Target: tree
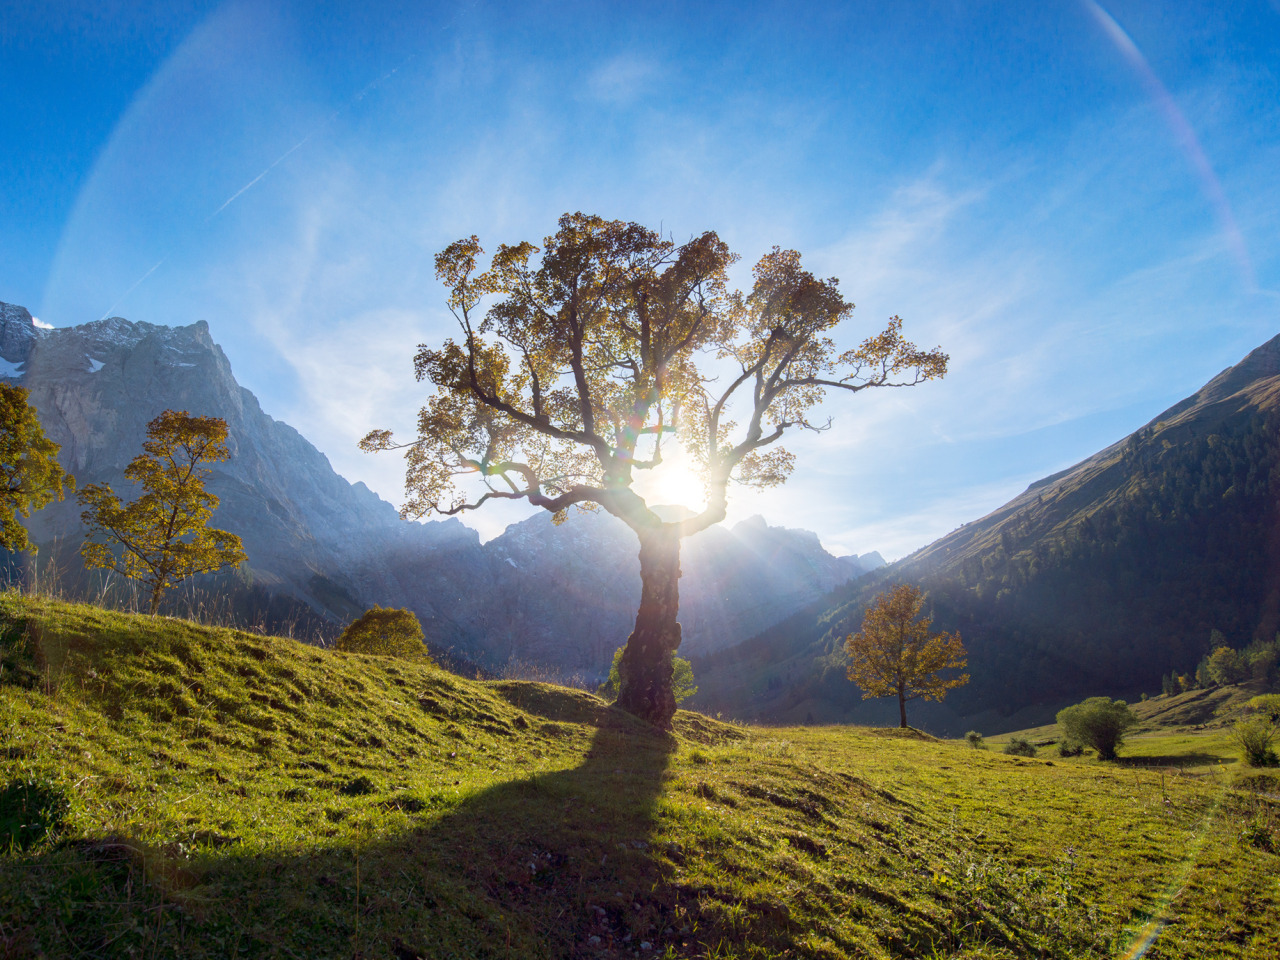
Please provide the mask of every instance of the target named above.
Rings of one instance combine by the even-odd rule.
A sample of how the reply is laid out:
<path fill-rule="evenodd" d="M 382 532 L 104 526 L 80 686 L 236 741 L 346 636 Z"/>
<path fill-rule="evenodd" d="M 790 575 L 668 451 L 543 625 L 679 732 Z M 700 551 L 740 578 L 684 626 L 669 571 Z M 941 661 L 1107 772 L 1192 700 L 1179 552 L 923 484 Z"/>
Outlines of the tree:
<path fill-rule="evenodd" d="M 695 684 L 690 660 L 672 656 L 672 691 L 675 702 L 679 704 L 696 694 L 698 689 Z M 620 668 L 625 648 L 619 647 L 615 653 L 608 678 L 598 689 L 598 693 L 611 699 L 617 699 L 621 684 L 620 677 Z"/>
<path fill-rule="evenodd" d="M 968 657 L 958 634 L 929 634 L 932 617 L 920 617 L 926 595 L 917 586 L 900 584 L 878 595 L 872 606 L 866 609 L 860 632 L 846 637 L 845 648 L 850 660 L 846 676 L 863 690 L 863 699 L 896 695 L 899 704 L 901 729 L 907 727 L 906 703 L 917 698 L 941 701 L 949 690 L 967 683 L 970 675 L 942 676 L 943 671 L 964 669 Z"/>
<path fill-rule="evenodd" d="M 374 606 L 348 625 L 335 643 L 335 649 L 344 652 L 381 655 L 432 662 L 426 648 L 424 634 L 419 621 L 414 613 L 405 609 Z"/>
<path fill-rule="evenodd" d="M 1138 720 L 1123 700 L 1112 700 L 1106 697 L 1092 697 L 1078 704 L 1057 712 L 1056 719 L 1066 738 L 1072 742 L 1089 745 L 1095 749 L 1100 759 L 1115 760 L 1117 748 L 1123 743 L 1123 732 Z"/>
<path fill-rule="evenodd" d="M 246 559 L 239 536 L 206 526 L 220 499 L 203 488 L 210 471 L 206 464 L 229 459 L 226 422 L 217 417 L 193 417 L 185 411 L 167 410 L 148 424 L 144 452 L 131 460 L 124 475 L 146 491 L 136 500 L 124 506 L 108 484 L 88 484 L 77 496 L 86 509 L 81 516 L 89 528 L 81 552 L 87 567 L 111 569 L 148 586 L 150 611 L 154 615 L 165 591 L 192 576 L 238 565 Z"/>
<path fill-rule="evenodd" d="M 60 446 L 44 436 L 36 410 L 27 403 L 28 392 L 24 388 L 0 383 L 0 481 L 3 485 L 3 505 L 0 509 L 0 547 L 13 551 L 37 551 L 19 517 L 28 518 L 33 510 L 42 508 L 55 499 L 64 500 L 64 488 L 74 491 L 75 479 L 64 471 L 56 458 Z"/>
<path fill-rule="evenodd" d="M 1236 683 L 1244 679 L 1248 674 L 1248 665 L 1246 660 L 1235 650 L 1227 646 L 1219 646 L 1207 657 L 1207 668 L 1210 679 L 1216 685 L 1228 685 Z"/>
<path fill-rule="evenodd" d="M 541 250 L 527 242 L 499 247 L 485 270 L 477 237 L 456 241 L 435 257 L 436 275 L 450 288 L 448 303 L 461 328 L 461 339 L 418 348 L 414 370 L 434 390 L 419 414 L 417 439 L 398 445 L 387 430 L 373 430 L 360 444 L 367 451 L 404 447 L 407 463 L 405 516 L 456 515 L 495 499 L 523 500 L 563 520 L 567 508 L 603 509 L 625 521 L 638 536 L 642 585 L 639 610 L 620 665 L 620 706 L 663 727 L 673 715 L 672 657 L 682 638 L 677 620 L 680 540 L 724 519 L 730 480 L 759 488 L 781 484 L 793 468 L 793 455 L 775 444 L 797 431 L 827 429 L 810 421 L 809 412 L 829 392 L 915 384 L 944 375 L 948 358 L 940 350 L 924 351 L 904 339 L 896 316 L 882 332 L 840 353 L 833 331 L 853 311 L 834 279 L 822 280 L 802 268 L 798 253 L 775 249 L 756 264 L 751 292 L 729 291 L 726 270 L 737 259 L 712 231 L 677 245 L 643 226 L 576 213 L 563 216 Z M 706 487 L 703 511 L 678 520 L 663 520 L 631 486 L 640 473 L 658 467 L 675 441 L 695 464 Z"/>

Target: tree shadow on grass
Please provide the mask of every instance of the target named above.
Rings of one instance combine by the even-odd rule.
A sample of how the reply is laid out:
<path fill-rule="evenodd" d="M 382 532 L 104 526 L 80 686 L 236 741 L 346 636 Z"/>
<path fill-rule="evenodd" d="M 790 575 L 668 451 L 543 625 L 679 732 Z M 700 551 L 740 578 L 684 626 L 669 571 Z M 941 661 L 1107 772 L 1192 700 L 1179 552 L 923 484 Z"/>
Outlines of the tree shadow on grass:
<path fill-rule="evenodd" d="M 682 954 L 681 929 L 689 915 L 682 893 L 664 880 L 681 851 L 653 847 L 668 760 L 681 741 L 614 709 L 514 685 L 501 693 L 525 711 L 541 736 L 589 739 L 579 764 L 569 769 L 530 774 L 470 793 L 459 784 L 430 793 L 370 794 L 360 809 L 317 809 L 316 847 L 250 854 L 226 839 L 215 838 L 192 859 L 114 838 L 51 851 L 30 865 L 37 871 L 83 873 L 83 901 L 60 926 L 68 942 L 26 945 L 54 956 L 304 957 L 308 958 L 597 957 L 660 956 L 669 944 Z M 0 947 L 5 947 L 5 915 L 0 909 Z M 398 815 L 385 820 L 394 807 L 408 815 L 409 829 Z"/>
<path fill-rule="evenodd" d="M 1225 763 L 1235 763 L 1234 759 L 1224 758 L 1218 755 L 1199 752 L 1189 752 L 1177 754 L 1132 756 L 1134 755 L 1119 756 L 1110 762 L 1122 767 L 1153 768 L 1175 768 L 1200 767 Z"/>

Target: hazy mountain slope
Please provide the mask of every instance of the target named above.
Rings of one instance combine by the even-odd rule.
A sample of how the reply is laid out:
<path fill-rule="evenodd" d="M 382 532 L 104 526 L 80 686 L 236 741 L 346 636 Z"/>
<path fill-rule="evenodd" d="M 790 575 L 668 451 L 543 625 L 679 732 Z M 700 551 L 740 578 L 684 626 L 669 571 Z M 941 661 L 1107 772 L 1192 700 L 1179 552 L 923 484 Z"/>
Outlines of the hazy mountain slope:
<path fill-rule="evenodd" d="M 833 718 L 858 715 L 858 694 L 844 678 L 841 639 L 857 626 L 866 605 L 885 581 L 920 581 L 929 591 L 939 627 L 961 630 L 970 653 L 971 686 L 953 693 L 947 704 L 963 715 L 991 711 L 1007 714 L 1096 692 L 1157 689 L 1162 672 L 1191 669 L 1207 648 L 1210 629 L 1220 629 L 1237 647 L 1278 628 L 1280 573 L 1280 445 L 1276 429 L 1280 392 L 1280 338 L 1275 338 L 1125 440 L 1038 484 L 990 515 L 963 527 L 891 567 L 738 647 L 698 664 L 704 705 L 742 715 Z"/>
<path fill-rule="evenodd" d="M 607 667 L 634 624 L 640 593 L 637 537 L 619 520 L 602 511 L 574 514 L 557 528 L 545 512 L 515 525 L 484 546 L 494 565 L 493 579 L 503 584 L 485 608 L 474 611 L 474 628 L 498 662 L 512 659 L 554 664 L 592 674 Z M 879 559 L 835 558 L 825 551 L 814 533 L 769 526 L 756 516 L 729 529 L 718 525 L 685 540 L 682 546 L 681 610 L 682 654 L 693 655 L 736 643 L 855 576 Z"/>
<path fill-rule="evenodd" d="M 214 523 L 243 537 L 254 583 L 281 596 L 296 597 L 338 624 L 374 603 L 408 607 L 418 614 L 432 644 L 494 669 L 518 660 L 565 673 L 601 674 L 631 629 L 639 596 L 638 545 L 630 530 L 606 514 L 575 514 L 560 528 L 540 513 L 483 547 L 476 533 L 458 521 L 409 523 L 362 484 L 350 484 L 333 471 L 327 459 L 293 428 L 264 414 L 253 394 L 240 386 L 205 323 L 173 328 L 113 318 L 72 328 L 39 329 L 22 307 L 0 303 L 0 376 L 25 385 L 49 436 L 61 445 L 62 464 L 83 483 L 106 481 L 123 493 L 129 486 L 122 471 L 141 448 L 147 422 L 168 408 L 226 419 L 232 458 L 215 466 L 208 487 L 222 499 Z M 685 544 L 682 617 L 687 650 L 706 651 L 738 641 L 881 561 L 878 555 L 836 558 L 824 551 L 815 534 L 768 526 L 757 518 L 730 531 L 717 526 Z M 82 531 L 79 506 L 72 499 L 36 514 L 31 527 L 45 563 L 56 556 L 74 574 Z"/>

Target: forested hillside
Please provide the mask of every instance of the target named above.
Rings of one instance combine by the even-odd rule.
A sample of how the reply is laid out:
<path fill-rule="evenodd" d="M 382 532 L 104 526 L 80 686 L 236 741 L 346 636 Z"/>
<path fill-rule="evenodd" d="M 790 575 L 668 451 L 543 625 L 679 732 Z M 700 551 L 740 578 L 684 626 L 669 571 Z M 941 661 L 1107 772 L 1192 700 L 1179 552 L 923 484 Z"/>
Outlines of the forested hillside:
<path fill-rule="evenodd" d="M 1070 469 L 1034 485 L 1009 504 L 873 576 L 864 578 L 750 642 L 696 664 L 706 707 L 744 716 L 831 719 L 856 714 L 860 696 L 845 678 L 842 639 L 859 625 L 863 609 L 883 584 L 900 580 L 920 582 L 928 589 L 937 628 L 960 631 L 970 652 L 971 683 L 949 698 L 950 710 L 969 716 L 992 710 L 1007 715 L 1024 708 L 1100 691 L 1158 691 L 1165 672 L 1194 670 L 1217 629 L 1234 648 L 1274 635 L 1280 624 L 1280 515 L 1280 425 L 1276 401 L 1280 385 L 1280 342 L 1278 337 L 1123 441 Z"/>

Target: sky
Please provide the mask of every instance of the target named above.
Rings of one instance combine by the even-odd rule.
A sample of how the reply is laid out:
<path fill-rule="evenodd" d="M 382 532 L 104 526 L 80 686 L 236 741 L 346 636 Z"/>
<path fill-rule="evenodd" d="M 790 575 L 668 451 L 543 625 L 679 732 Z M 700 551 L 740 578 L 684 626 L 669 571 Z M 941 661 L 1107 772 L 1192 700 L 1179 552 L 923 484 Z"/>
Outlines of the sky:
<path fill-rule="evenodd" d="M 456 334 L 431 258 L 451 241 L 477 233 L 485 245 L 542 239 L 568 210 L 640 222 L 679 241 L 713 229 L 741 256 L 733 282 L 749 286 L 751 265 L 774 245 L 796 249 L 818 276 L 836 276 L 857 309 L 836 340 L 851 347 L 900 314 L 910 340 L 951 354 L 947 378 L 910 389 L 831 397 L 832 430 L 795 440 L 796 470 L 784 488 L 731 491 L 729 523 L 760 513 L 771 523 L 814 530 L 830 551 L 902 557 L 1131 432 L 1280 330 L 1280 0 L 1174 4 L 1140 1 L 786 3 L 206 2 L 0 3 L 0 300 L 25 305 L 42 323 L 64 327 L 112 316 L 175 326 L 206 320 L 242 384 L 325 453 L 338 473 L 401 503 L 404 465 L 395 454 L 362 454 L 356 441 L 375 426 L 409 437 L 425 393 L 412 374 L 415 348 Z M 466 516 L 486 540 L 535 510 L 503 503 Z"/>

